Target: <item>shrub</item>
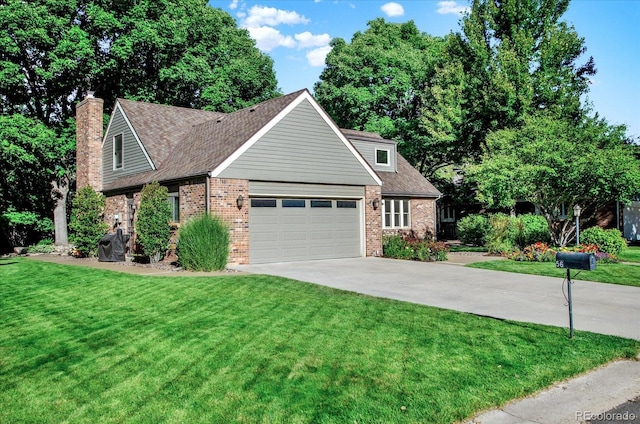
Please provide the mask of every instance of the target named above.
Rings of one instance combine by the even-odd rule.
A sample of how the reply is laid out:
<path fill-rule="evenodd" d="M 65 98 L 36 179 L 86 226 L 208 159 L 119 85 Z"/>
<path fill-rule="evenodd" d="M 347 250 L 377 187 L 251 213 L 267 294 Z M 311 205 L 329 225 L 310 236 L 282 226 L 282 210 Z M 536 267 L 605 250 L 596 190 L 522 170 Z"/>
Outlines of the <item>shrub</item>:
<path fill-rule="evenodd" d="M 160 186 L 158 181 L 144 186 L 141 192 L 141 199 L 136 226 L 137 240 L 142 248 L 144 255 L 146 255 L 152 263 L 157 262 L 161 259 L 168 247 L 171 234 L 170 219 L 171 221 L 171 208 L 168 200 L 168 192 L 166 187 Z"/>
<path fill-rule="evenodd" d="M 35 245 L 28 247 L 28 253 L 52 253 L 56 251 L 56 248 L 52 239 L 44 239 L 40 241 Z"/>
<path fill-rule="evenodd" d="M 383 241 L 383 256 L 392 258 L 401 259 L 411 259 L 413 255 L 413 252 L 405 241 L 401 236 L 396 234 L 391 236 L 386 236 Z"/>
<path fill-rule="evenodd" d="M 484 215 L 476 214 L 472 214 L 460 219 L 457 224 L 457 229 L 458 237 L 462 243 L 477 246 L 484 246 L 487 241 L 487 237 L 491 229 L 488 218 Z"/>
<path fill-rule="evenodd" d="M 93 190 L 90 186 L 86 186 L 77 192 L 72 204 L 72 217 L 69 226 L 70 230 L 70 238 L 75 247 L 75 255 L 84 257 L 97 255 L 98 244 L 103 235 L 107 232 L 108 227 L 103 218 L 105 202 L 104 197 Z"/>
<path fill-rule="evenodd" d="M 445 243 L 441 242 L 437 242 L 430 240 L 421 240 L 411 236 L 392 235 L 384 238 L 383 243 L 383 256 L 398 259 L 425 261 L 446 261 L 448 249 Z"/>
<path fill-rule="evenodd" d="M 34 212 L 28 211 L 18 211 L 10 207 L 8 210 L 0 215 L 0 226 L 5 233 L 12 247 L 25 246 L 30 242 L 34 241 L 43 236 L 50 236 L 53 232 L 53 221 L 49 218 L 43 218 Z"/>
<path fill-rule="evenodd" d="M 202 271 L 222 270 L 226 267 L 228 258 L 229 248 L 229 229 L 218 217 L 209 215 L 202 215 L 188 221 L 180 228 L 176 251 L 179 264 L 187 270 Z"/>
<path fill-rule="evenodd" d="M 538 242 L 549 243 L 551 239 L 547 221 L 543 216 L 532 214 L 526 214 L 518 216 L 519 223 L 517 240 L 517 245 L 522 248 Z"/>
<path fill-rule="evenodd" d="M 626 248 L 627 244 L 620 231 L 616 229 L 610 229 L 606 230 L 598 226 L 595 226 L 580 232 L 580 241 L 584 244 L 593 244 L 597 245 L 600 252 L 608 253 L 617 256 Z"/>
<path fill-rule="evenodd" d="M 520 226 L 517 218 L 501 213 L 497 213 L 489 217 L 489 222 L 491 229 L 488 236 L 487 243 L 487 247 L 490 253 L 504 254 L 512 252 L 516 250 L 517 240 L 520 233 Z"/>

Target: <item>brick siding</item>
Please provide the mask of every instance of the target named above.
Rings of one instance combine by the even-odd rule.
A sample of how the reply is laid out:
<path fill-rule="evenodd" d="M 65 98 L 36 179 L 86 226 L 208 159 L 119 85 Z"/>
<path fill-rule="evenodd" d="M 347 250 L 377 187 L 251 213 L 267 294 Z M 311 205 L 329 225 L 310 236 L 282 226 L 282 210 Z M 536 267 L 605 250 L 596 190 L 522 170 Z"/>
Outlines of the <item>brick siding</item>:
<path fill-rule="evenodd" d="M 365 242 L 366 246 L 365 251 L 366 256 L 382 256 L 382 221 L 381 190 L 381 186 L 365 186 Z M 373 206 L 373 202 L 376 198 L 380 201 L 380 206 L 375 210 Z"/>
<path fill-rule="evenodd" d="M 96 98 L 86 98 L 76 106 L 76 158 L 77 174 L 76 185 L 78 190 L 88 185 L 98 192 L 102 191 L 101 171 L 102 173 L 102 152 L 101 148 L 103 133 L 102 135 L 103 121 L 103 100 Z"/>
<path fill-rule="evenodd" d="M 426 199 L 412 198 L 410 201 L 410 214 L 411 228 L 407 229 L 384 229 L 384 235 L 403 234 L 408 234 L 412 232 L 416 236 L 422 239 L 431 239 L 435 238 L 436 230 L 436 218 L 437 214 L 436 203 L 436 199 Z"/>
<path fill-rule="evenodd" d="M 230 229 L 230 246 L 229 263 L 234 264 L 249 264 L 249 200 L 248 191 L 249 187 L 248 180 L 211 178 L 210 181 L 210 212 L 216 215 L 229 225 Z M 244 204 L 242 208 L 238 209 L 236 201 L 241 194 L 244 199 Z"/>

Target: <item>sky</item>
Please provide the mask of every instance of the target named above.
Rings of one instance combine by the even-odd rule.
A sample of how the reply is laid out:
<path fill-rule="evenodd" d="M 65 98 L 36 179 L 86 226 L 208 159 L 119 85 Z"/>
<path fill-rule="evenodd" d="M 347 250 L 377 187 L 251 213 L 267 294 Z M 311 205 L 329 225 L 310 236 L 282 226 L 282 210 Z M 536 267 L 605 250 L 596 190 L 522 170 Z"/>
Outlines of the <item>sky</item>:
<path fill-rule="evenodd" d="M 356 32 L 367 30 L 367 22 L 380 17 L 390 22 L 401 23 L 413 20 L 420 31 L 436 36 L 460 31 L 459 21 L 469 4 L 468 0 L 407 0 L 385 1 L 363 0 L 265 0 L 261 1 L 239 0 L 210 0 L 210 5 L 224 10 L 235 18 L 239 26 L 247 29 L 259 48 L 273 59 L 278 85 L 285 94 L 305 88 L 311 91 L 324 67 L 324 58 L 330 50 L 329 43 L 333 38 L 341 38 L 349 43 Z M 591 103 L 594 110 L 612 124 L 627 124 L 627 135 L 640 138 L 640 0 L 572 0 L 563 20 L 574 26 L 578 34 L 584 38 L 587 51 L 578 63 L 583 65 L 592 55 L 598 72 L 592 79 L 587 101 Z"/>

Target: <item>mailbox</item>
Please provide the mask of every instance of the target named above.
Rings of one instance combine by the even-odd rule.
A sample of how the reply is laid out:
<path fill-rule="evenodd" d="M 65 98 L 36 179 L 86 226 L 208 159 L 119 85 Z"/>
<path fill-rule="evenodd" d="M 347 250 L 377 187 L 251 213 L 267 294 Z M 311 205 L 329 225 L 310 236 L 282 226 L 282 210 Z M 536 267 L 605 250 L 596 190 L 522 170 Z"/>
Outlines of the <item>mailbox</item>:
<path fill-rule="evenodd" d="M 556 255 L 556 267 L 561 268 L 577 270 L 584 270 L 591 271 L 596 269 L 596 259 L 594 254 L 590 253 L 581 253 L 559 252 Z"/>

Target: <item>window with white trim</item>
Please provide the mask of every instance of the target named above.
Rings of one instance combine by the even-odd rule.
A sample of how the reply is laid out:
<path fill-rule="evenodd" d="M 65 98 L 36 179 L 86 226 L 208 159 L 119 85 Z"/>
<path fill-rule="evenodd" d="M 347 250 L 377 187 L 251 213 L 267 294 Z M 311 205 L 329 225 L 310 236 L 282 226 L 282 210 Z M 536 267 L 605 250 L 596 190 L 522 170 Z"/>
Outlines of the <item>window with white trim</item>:
<path fill-rule="evenodd" d="M 124 135 L 120 134 L 113 137 L 113 169 L 123 169 L 123 136 Z"/>
<path fill-rule="evenodd" d="M 386 149 L 380 149 L 376 148 L 375 151 L 375 161 L 376 165 L 390 165 L 390 150 Z"/>
<path fill-rule="evenodd" d="M 382 204 L 383 228 L 411 228 L 410 217 L 410 201 L 407 199 L 383 199 Z"/>
<path fill-rule="evenodd" d="M 180 223 L 180 201 L 179 192 L 173 193 L 168 193 L 168 201 L 170 205 L 171 213 L 171 221 L 176 223 Z"/>

